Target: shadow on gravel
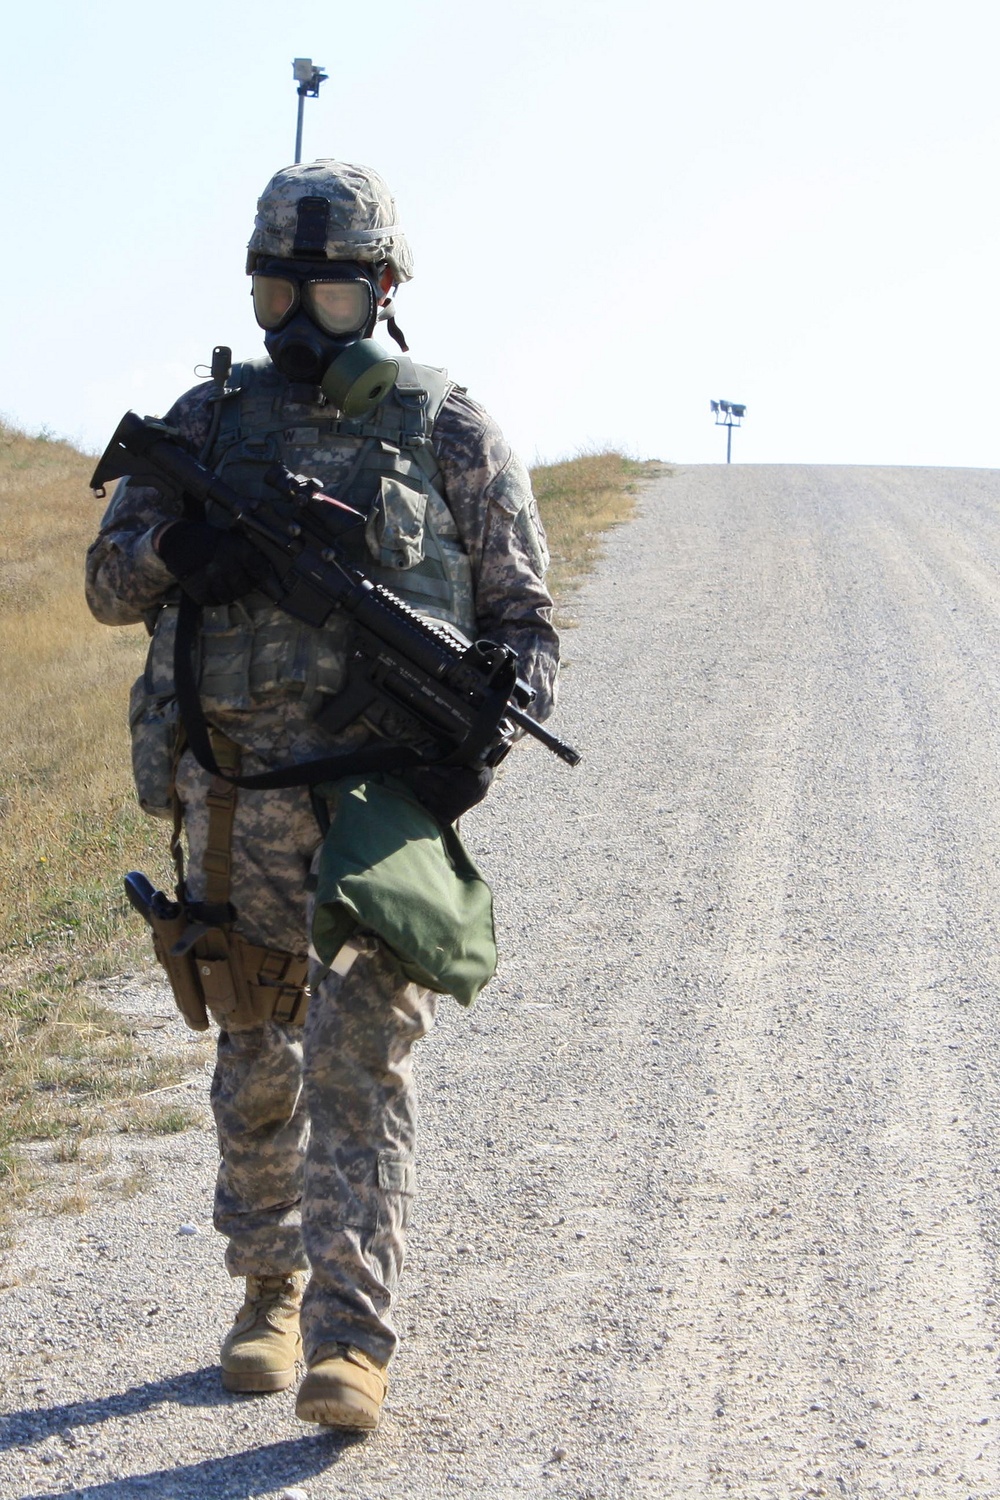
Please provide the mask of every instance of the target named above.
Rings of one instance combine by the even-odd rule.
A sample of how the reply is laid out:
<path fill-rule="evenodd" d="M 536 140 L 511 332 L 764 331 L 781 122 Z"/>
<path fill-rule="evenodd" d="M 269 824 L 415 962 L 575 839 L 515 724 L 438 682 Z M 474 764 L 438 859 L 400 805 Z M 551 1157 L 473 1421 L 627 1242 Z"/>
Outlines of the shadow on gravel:
<path fill-rule="evenodd" d="M 207 1500 L 248 1500 L 274 1492 L 275 1488 L 297 1485 L 333 1467 L 343 1449 L 365 1439 L 363 1435 L 338 1437 L 329 1432 L 267 1445 L 243 1453 L 75 1488 L 37 1492 L 25 1496 L 23 1500 Z"/>
<path fill-rule="evenodd" d="M 280 1487 L 296 1485 L 334 1466 L 343 1452 L 365 1441 L 365 1434 L 339 1434 L 314 1428 L 303 1432 L 303 1436 L 198 1462 L 56 1491 L 38 1491 L 23 1500 L 117 1500 L 203 1500 L 207 1495 L 223 1500 L 249 1500 Z M 51 1436 L 142 1413 L 162 1403 L 202 1407 L 246 1404 L 248 1408 L 259 1398 L 233 1395 L 219 1389 L 217 1368 L 209 1368 L 167 1379 L 146 1383 L 99 1400 L 71 1403 L 13 1413 L 0 1420 L 0 1452 L 30 1446 Z"/>

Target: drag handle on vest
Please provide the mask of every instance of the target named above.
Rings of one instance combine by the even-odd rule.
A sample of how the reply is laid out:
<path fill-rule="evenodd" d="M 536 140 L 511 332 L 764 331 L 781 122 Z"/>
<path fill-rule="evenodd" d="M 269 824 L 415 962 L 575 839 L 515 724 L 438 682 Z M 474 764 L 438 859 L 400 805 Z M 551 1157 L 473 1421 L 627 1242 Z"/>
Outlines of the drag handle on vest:
<path fill-rule="evenodd" d="M 495 765 L 509 747 L 513 724 L 573 767 L 581 756 L 524 712 L 529 695 L 517 677 L 517 658 L 510 648 L 488 640 L 469 642 L 444 625 L 425 619 L 389 589 L 371 579 L 343 555 L 337 540 L 365 518 L 351 507 L 317 492 L 314 483 L 289 474 L 271 479 L 276 501 L 241 495 L 179 444 L 176 430 L 131 412 L 125 414 L 92 476 L 91 487 L 102 495 L 107 482 L 124 477 L 219 507 L 269 560 L 273 573 L 257 586 L 282 610 L 314 628 L 321 628 L 335 610 L 351 617 L 354 625 L 354 669 L 363 672 L 372 695 L 404 713 L 432 741 L 432 753 L 421 756 L 428 764 Z M 327 758 L 236 781 L 244 785 L 307 784 L 336 777 Z M 180 694 L 189 741 L 194 741 Z"/>

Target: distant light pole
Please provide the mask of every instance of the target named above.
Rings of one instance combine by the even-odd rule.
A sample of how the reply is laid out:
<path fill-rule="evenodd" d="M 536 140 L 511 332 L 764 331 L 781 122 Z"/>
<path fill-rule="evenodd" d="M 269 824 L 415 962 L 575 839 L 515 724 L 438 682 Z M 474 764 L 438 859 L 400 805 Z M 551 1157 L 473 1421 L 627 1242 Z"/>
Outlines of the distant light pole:
<path fill-rule="evenodd" d="M 727 453 L 726 460 L 727 464 L 731 463 L 731 438 L 733 426 L 740 427 L 742 420 L 746 413 L 746 405 L 721 400 L 711 400 L 710 407 L 716 418 L 715 425 L 723 425 L 727 427 Z"/>
<path fill-rule="evenodd" d="M 305 97 L 318 97 L 320 85 L 329 77 L 320 67 L 314 67 L 311 58 L 297 58 L 292 61 L 294 78 L 298 84 L 298 103 L 295 154 L 294 160 L 296 165 L 301 162 L 304 104 Z"/>

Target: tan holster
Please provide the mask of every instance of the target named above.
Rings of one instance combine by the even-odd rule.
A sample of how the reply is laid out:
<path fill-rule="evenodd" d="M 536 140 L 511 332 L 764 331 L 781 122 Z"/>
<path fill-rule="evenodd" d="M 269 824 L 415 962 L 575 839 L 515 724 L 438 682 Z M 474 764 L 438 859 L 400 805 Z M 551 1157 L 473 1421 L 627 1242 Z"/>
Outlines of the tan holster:
<path fill-rule="evenodd" d="M 165 971 L 177 1006 L 186 1024 L 195 1031 L 204 1031 L 210 1028 L 204 992 L 195 972 L 195 959 L 190 951 L 177 955 L 172 952 L 174 945 L 182 940 L 190 923 L 181 908 L 176 916 L 161 917 L 150 914 L 148 918 L 152 932 L 155 957 Z"/>
<path fill-rule="evenodd" d="M 308 1003 L 308 959 L 251 943 L 227 925 L 207 928 L 185 952 L 172 951 L 190 930 L 191 920 L 181 911 L 175 918 L 150 918 L 156 955 L 167 974 L 178 1008 L 188 1026 L 201 1032 L 209 1027 L 208 1012 L 224 1030 L 254 1028 L 271 1021 L 302 1026 Z M 222 776 L 211 779 L 207 796 L 209 826 L 204 861 L 205 905 L 224 907 L 229 904 L 231 877 L 231 846 L 238 788 Z M 232 775 L 239 774 L 240 748 L 217 730 L 211 729 L 212 747 L 220 769 Z M 174 832 L 170 847 L 178 873 L 178 885 L 183 890 L 183 855 L 181 845 L 182 808 L 174 791 Z"/>

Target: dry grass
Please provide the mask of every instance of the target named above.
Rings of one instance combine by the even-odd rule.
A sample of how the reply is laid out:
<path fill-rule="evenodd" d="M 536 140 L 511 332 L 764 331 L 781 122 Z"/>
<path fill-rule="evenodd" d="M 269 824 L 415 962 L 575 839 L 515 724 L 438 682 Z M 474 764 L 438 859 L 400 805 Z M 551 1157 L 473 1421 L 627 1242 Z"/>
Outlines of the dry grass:
<path fill-rule="evenodd" d="M 53 1205 L 54 1211 L 61 1214 L 70 1214 L 79 1215 L 84 1213 L 92 1206 L 92 1199 L 88 1191 L 81 1182 L 71 1190 L 59 1198 Z"/>
<path fill-rule="evenodd" d="M 122 929 L 118 865 L 128 851 L 147 853 L 156 840 L 131 798 L 124 707 L 129 685 L 141 668 L 146 643 L 142 628 L 109 631 L 91 618 L 82 594 L 83 553 L 96 528 L 99 510 L 86 485 L 92 463 L 65 444 L 36 440 L 0 427 L 0 729 L 5 747 L 0 772 L 0 892 L 0 950 L 7 964 L 44 948 L 47 960 L 91 962 L 100 951 L 113 960 Z"/>
<path fill-rule="evenodd" d="M 532 472 L 532 482 L 549 539 L 551 562 L 548 583 L 561 608 L 561 625 L 571 623 L 565 616 L 566 601 L 599 554 L 603 532 L 632 516 L 639 480 L 659 466 L 635 462 L 612 452 L 585 454 L 556 464 L 537 467 Z"/>
<path fill-rule="evenodd" d="M 124 709 L 129 685 L 141 668 L 145 647 L 142 629 L 108 631 L 91 618 L 82 595 L 83 554 L 97 527 L 99 509 L 86 484 L 94 463 L 63 443 L 34 439 L 0 426 L 0 795 L 0 1177 L 10 1198 L 31 1186 L 13 1151 L 17 1142 L 78 1132 L 97 1109 L 161 1080 L 161 1068 L 140 1055 L 123 1019 L 84 997 L 80 980 L 146 962 L 144 935 L 125 919 L 120 872 L 143 859 L 163 870 L 162 841 L 132 799 Z"/>
<path fill-rule="evenodd" d="M 91 997 L 82 981 L 150 964 L 146 933 L 122 897 L 121 876 L 127 868 L 144 868 L 163 886 L 171 883 L 164 826 L 142 816 L 133 798 L 125 713 L 129 686 L 142 667 L 147 638 L 142 628 L 108 630 L 91 618 L 83 596 L 83 557 L 98 525 L 100 507 L 86 486 L 94 462 L 63 443 L 25 436 L 0 424 L 0 844 L 0 1209 L 28 1195 L 36 1184 L 18 1143 L 46 1139 L 61 1143 L 62 1161 L 75 1161 L 91 1131 L 108 1126 L 161 1133 L 186 1129 L 198 1118 L 186 1104 L 154 1098 L 191 1069 L 191 1054 L 153 1058 L 127 1021 Z M 601 532 L 631 514 L 632 489 L 645 468 L 613 454 L 593 454 L 534 470 L 533 476 L 553 555 L 552 584 L 564 597 L 599 549 Z"/>

